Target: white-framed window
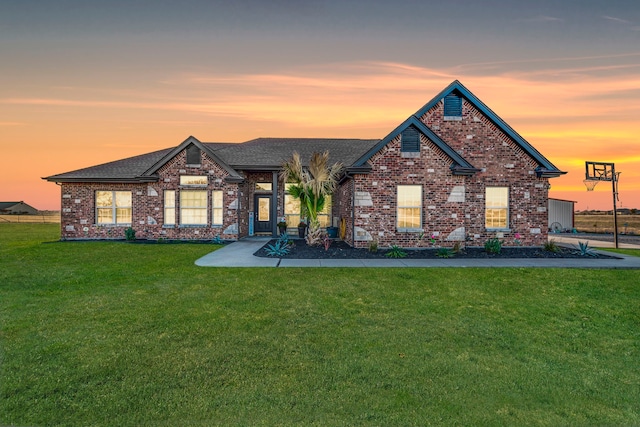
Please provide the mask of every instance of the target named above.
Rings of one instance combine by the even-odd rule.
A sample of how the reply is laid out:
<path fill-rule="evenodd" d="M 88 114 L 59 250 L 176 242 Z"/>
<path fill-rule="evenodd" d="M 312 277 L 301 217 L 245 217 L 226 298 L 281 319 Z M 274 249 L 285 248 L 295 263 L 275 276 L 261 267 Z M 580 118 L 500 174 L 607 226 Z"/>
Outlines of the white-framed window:
<path fill-rule="evenodd" d="M 212 226 L 223 226 L 223 191 L 219 190 L 213 190 L 212 193 Z"/>
<path fill-rule="evenodd" d="M 207 225 L 207 206 L 208 202 L 207 197 L 208 192 L 205 190 L 182 190 L 180 193 L 180 225 Z"/>
<path fill-rule="evenodd" d="M 176 221 L 176 201 L 175 190 L 164 190 L 164 225 L 175 225 Z"/>
<path fill-rule="evenodd" d="M 488 229 L 508 229 L 509 225 L 508 221 L 509 215 L 509 187 L 485 187 L 485 227 Z"/>
<path fill-rule="evenodd" d="M 208 185 L 208 177 L 204 175 L 180 175 L 180 186 L 204 186 Z"/>
<path fill-rule="evenodd" d="M 132 221 L 132 195 L 131 191 L 96 191 L 95 195 L 96 199 L 96 224 L 130 225 Z"/>
<path fill-rule="evenodd" d="M 422 185 L 397 185 L 397 230 L 416 230 L 422 228 L 421 220 L 422 216 Z"/>

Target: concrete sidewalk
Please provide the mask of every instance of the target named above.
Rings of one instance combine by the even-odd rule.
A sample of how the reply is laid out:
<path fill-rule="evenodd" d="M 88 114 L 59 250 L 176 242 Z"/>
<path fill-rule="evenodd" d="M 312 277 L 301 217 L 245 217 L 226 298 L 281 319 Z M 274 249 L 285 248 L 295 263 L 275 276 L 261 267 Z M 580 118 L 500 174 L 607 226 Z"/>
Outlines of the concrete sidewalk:
<path fill-rule="evenodd" d="M 543 258 L 537 259 L 524 258 L 520 259 L 426 259 L 422 260 L 418 259 L 285 259 L 257 257 L 252 255 L 269 241 L 270 237 L 245 239 L 229 244 L 218 250 L 210 253 L 197 260 L 194 264 L 204 267 L 419 267 L 424 268 L 441 267 L 489 267 L 512 268 L 526 267 L 551 268 L 640 269 L 640 257 L 636 257 L 607 253 L 619 257 L 610 259 L 578 258 L 552 259 Z"/>

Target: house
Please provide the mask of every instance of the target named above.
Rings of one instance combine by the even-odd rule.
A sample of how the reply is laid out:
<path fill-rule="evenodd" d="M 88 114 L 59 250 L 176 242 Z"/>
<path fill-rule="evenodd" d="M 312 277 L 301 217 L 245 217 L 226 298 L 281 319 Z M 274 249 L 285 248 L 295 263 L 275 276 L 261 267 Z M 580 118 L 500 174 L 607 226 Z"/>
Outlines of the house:
<path fill-rule="evenodd" d="M 17 202 L 0 202 L 0 214 L 26 214 L 33 215 L 38 214 L 38 210 L 35 208 L 29 205 L 23 201 Z"/>
<path fill-rule="evenodd" d="M 366 247 L 375 240 L 380 246 L 424 247 L 434 244 L 451 247 L 457 242 L 482 246 L 487 239 L 498 238 L 509 244 L 539 245 L 546 241 L 549 179 L 564 174 L 458 81 L 454 81 L 425 105 L 381 139 L 326 139 L 260 138 L 242 143 L 205 143 L 191 136 L 176 147 L 43 178 L 61 185 L 61 223 L 63 239 L 83 239 L 122 238 L 126 227 L 133 227 L 140 239 L 237 239 L 256 234 L 277 235 L 277 222 L 284 217 L 290 227 L 296 227 L 300 218 L 299 205 L 287 192 L 287 184 L 278 179 L 281 166 L 296 150 L 307 162 L 313 152 L 330 151 L 330 162 L 341 161 L 345 167 L 340 183 L 319 219 L 323 226 L 340 226 L 343 240 L 356 247 Z"/>

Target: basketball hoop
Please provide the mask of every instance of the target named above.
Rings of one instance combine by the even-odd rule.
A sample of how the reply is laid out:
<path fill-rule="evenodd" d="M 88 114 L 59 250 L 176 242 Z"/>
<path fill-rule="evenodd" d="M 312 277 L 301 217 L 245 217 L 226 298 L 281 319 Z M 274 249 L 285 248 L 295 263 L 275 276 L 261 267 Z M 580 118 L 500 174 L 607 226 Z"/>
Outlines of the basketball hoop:
<path fill-rule="evenodd" d="M 596 185 L 598 184 L 599 180 L 588 179 L 584 179 L 583 182 L 585 185 L 587 189 L 587 191 L 593 191 Z"/>

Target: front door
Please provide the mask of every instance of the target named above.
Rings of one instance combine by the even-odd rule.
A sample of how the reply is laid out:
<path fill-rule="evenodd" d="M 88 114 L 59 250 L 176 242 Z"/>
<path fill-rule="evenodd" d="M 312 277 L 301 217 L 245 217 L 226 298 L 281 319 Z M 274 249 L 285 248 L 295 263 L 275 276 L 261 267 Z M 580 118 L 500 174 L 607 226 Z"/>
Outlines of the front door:
<path fill-rule="evenodd" d="M 271 217 L 271 195 L 255 195 L 255 206 L 254 227 L 256 233 L 272 233 L 273 229 L 273 220 Z"/>

